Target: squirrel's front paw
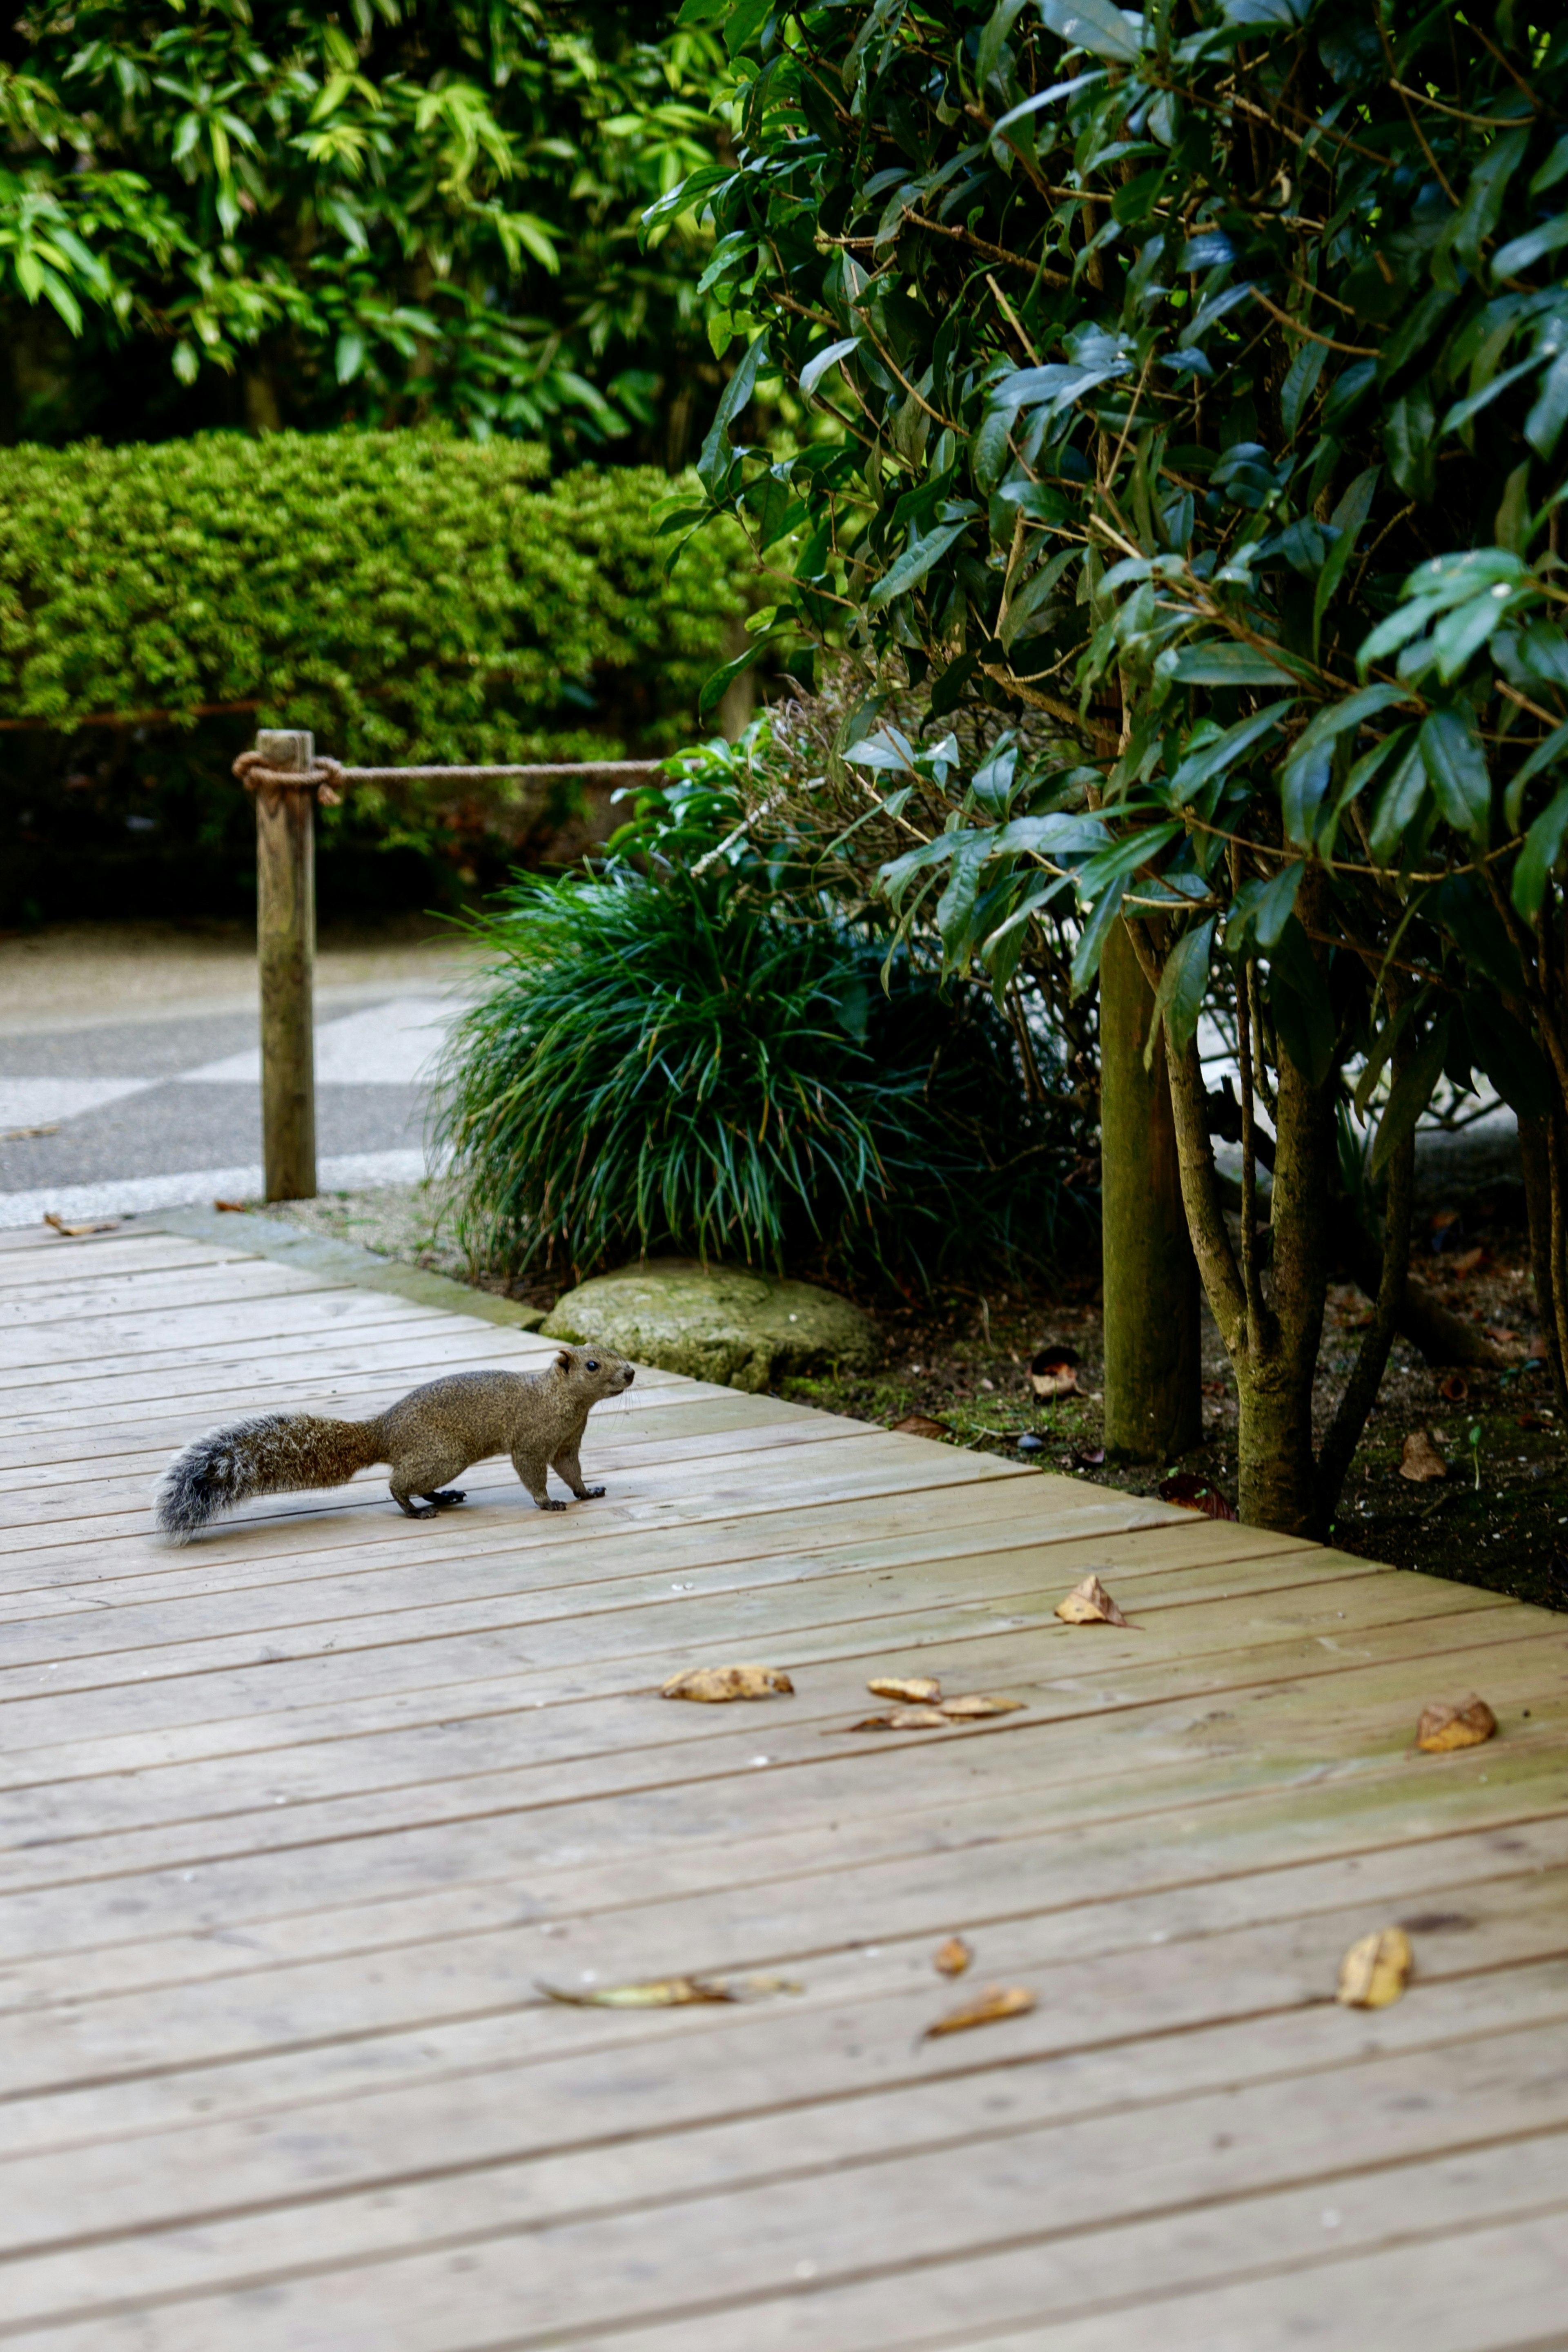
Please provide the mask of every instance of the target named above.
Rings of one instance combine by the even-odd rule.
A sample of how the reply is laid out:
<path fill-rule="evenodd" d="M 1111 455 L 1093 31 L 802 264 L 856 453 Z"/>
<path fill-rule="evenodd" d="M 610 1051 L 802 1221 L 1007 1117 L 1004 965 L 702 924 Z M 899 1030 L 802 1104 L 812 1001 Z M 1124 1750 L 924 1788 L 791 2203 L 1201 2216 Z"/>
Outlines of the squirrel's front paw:
<path fill-rule="evenodd" d="M 562 1502 L 551 1497 L 547 1496 L 537 1501 L 537 1507 L 544 1511 L 564 1511 L 568 1507 Z"/>
<path fill-rule="evenodd" d="M 603 1486 L 583 1487 L 577 1499 L 581 1500 L 602 1498 L 607 1491 Z"/>

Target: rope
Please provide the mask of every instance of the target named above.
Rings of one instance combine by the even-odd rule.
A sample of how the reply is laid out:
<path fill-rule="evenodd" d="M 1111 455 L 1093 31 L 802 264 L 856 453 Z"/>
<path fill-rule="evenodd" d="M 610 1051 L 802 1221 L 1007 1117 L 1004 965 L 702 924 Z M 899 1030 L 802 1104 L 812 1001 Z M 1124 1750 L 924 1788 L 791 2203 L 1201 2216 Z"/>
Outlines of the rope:
<path fill-rule="evenodd" d="M 340 805 L 343 787 L 350 784 L 395 782 L 412 779 L 464 782 L 515 778 L 542 782 L 591 774 L 613 780 L 631 779 L 660 772 L 665 762 L 654 760 L 465 766 L 423 765 L 398 767 L 353 767 L 319 754 L 310 767 L 283 769 L 270 766 L 255 749 L 241 753 L 233 763 L 233 772 L 247 791 L 288 789 L 315 791 L 323 805 Z"/>

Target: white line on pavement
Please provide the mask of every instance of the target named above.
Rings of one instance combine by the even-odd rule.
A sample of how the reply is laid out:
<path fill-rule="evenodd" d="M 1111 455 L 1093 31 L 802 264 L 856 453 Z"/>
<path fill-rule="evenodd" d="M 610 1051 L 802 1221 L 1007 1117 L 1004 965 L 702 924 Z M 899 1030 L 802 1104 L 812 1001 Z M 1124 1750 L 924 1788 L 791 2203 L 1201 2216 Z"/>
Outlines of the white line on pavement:
<path fill-rule="evenodd" d="M 264 1174 L 259 1164 L 170 1173 L 0 1193 L 0 1230 L 38 1223 L 50 1213 L 70 1222 L 224 1199 L 256 1199 L 263 1191 Z M 421 1150 L 403 1150 L 331 1156 L 319 1161 L 319 1185 L 324 1192 L 421 1181 L 434 1168 Z"/>

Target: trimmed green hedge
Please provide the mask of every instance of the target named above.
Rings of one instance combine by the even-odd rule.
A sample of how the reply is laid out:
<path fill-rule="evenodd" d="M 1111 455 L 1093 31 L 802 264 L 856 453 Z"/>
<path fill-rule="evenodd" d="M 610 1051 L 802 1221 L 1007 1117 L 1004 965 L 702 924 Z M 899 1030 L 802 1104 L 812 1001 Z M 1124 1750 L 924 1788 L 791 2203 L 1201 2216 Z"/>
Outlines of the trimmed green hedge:
<path fill-rule="evenodd" d="M 570 760 L 666 751 L 692 731 L 700 686 L 724 655 L 726 630 L 747 604 L 744 544 L 707 545 L 668 580 L 653 512 L 671 484 L 653 468 L 580 468 L 550 481 L 544 453 L 524 444 L 407 434 L 213 435 L 153 446 L 0 448 L 0 816 L 10 874 L 0 915 L 59 910 L 61 844 L 79 865 L 84 839 L 106 824 L 120 864 L 174 859 L 190 887 L 193 846 L 245 863 L 226 763 L 259 725 L 308 726 L 323 751 L 357 764 Z M 480 842 L 500 857 L 540 814 L 507 786 L 446 806 L 437 786 L 362 790 L 324 821 L 324 850 L 396 848 L 472 874 Z"/>

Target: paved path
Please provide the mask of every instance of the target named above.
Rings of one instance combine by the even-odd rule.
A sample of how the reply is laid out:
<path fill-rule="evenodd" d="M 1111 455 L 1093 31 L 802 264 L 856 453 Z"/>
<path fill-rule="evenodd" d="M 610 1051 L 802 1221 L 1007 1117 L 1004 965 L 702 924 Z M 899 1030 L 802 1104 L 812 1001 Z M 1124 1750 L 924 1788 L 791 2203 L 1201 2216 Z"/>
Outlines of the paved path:
<path fill-rule="evenodd" d="M 117 1022 L 107 1003 L 95 1020 L 0 1031 L 0 1228 L 35 1224 L 49 1211 L 72 1218 L 152 1209 L 218 1197 L 256 1197 L 262 1189 L 258 1048 L 253 1003 L 202 1012 L 199 978 L 192 979 L 189 1009 L 162 1007 L 152 1016 Z M 424 1173 L 430 1072 L 456 1002 L 438 973 L 422 988 L 368 985 L 325 992 L 318 1003 L 317 1056 L 319 1179 L 323 1191 L 415 1181 Z"/>
<path fill-rule="evenodd" d="M 549 1360 L 504 1301 L 443 1312 L 437 1287 L 284 1229 L 190 1216 L 84 1242 L 0 1235 L 0 2336 L 10 2352 L 1561 2352 L 1568 2327 L 1568 1628 L 1513 1601 L 784 1403 L 653 1373 L 590 1424 L 583 1457 L 603 1500 L 540 1516 L 501 1461 L 467 1475 L 462 1509 L 412 1526 L 372 1472 L 344 1491 L 256 1503 L 183 1552 L 152 1538 L 147 1488 L 168 1449 L 215 1417 L 297 1405 L 357 1415 L 436 1368 Z M 866 1679 L 893 1673 L 1025 1702 L 993 1722 L 865 1732 Z M 1352 1939 L 1398 1921 L 1413 1939 L 1416 1974 L 1396 2006 L 1355 2012 L 1331 1997 Z M 794 1696 L 740 1707 L 668 1705 L 658 1687 L 676 1669 L 745 1658 L 788 1669 Z M 539 1985 L 581 1995 L 686 1971 L 737 1979 L 735 2001 L 668 2010 L 559 2006 Z M 1494 1743 L 1443 1757 L 1413 1750 L 1418 1708 L 1476 1687 L 1501 1718 Z M 1032 1994 L 1032 2011 L 933 2041 L 926 2030 L 976 1987 Z M 1067 1628 L 1054 1602 L 1093 1569 L 1133 1623 Z M 932 1960 L 955 1930 L 976 1956 L 956 1984 Z"/>

